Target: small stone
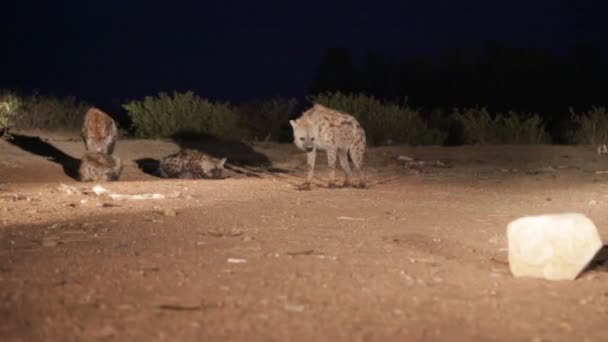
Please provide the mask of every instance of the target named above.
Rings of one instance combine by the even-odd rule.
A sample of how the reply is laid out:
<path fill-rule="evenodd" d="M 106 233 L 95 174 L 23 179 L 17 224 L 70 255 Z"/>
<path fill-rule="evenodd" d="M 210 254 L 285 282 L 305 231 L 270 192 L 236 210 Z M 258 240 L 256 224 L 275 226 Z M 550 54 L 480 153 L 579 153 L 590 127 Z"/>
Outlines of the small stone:
<path fill-rule="evenodd" d="M 556 169 L 554 167 L 550 166 L 545 166 L 547 167 L 542 167 L 536 170 L 536 172 L 541 173 L 551 173 L 556 172 Z"/>
<path fill-rule="evenodd" d="M 438 284 L 439 284 L 443 283 L 443 278 L 437 276 L 432 278 L 433 283 Z"/>
<path fill-rule="evenodd" d="M 41 245 L 44 247 L 55 247 L 59 244 L 58 239 L 57 237 L 46 237 L 42 239 Z"/>
<path fill-rule="evenodd" d="M 590 200 L 588 204 L 591 206 L 596 205 L 597 205 L 597 201 L 595 200 Z"/>
<path fill-rule="evenodd" d="M 510 270 L 515 277 L 528 277 L 543 278 L 549 280 L 574 280 L 585 268 L 603 245 L 596 228 L 592 221 L 582 214 L 573 213 L 522 217 L 509 223 L 507 229 L 509 260 Z"/>
<path fill-rule="evenodd" d="M 303 312 L 305 308 L 304 305 L 288 304 L 285 305 L 285 310 L 295 312 Z"/>
<path fill-rule="evenodd" d="M 228 258 L 227 261 L 229 263 L 239 264 L 242 263 L 246 263 L 247 261 L 246 259 L 234 258 Z"/>
<path fill-rule="evenodd" d="M 177 213 L 174 209 L 168 208 L 166 209 L 164 209 L 162 213 L 166 216 L 174 217 L 178 214 Z"/>
<path fill-rule="evenodd" d="M 112 326 L 111 325 L 107 325 L 100 329 L 94 333 L 94 336 L 101 339 L 106 339 L 111 338 L 117 334 L 118 333 L 116 329 Z"/>
<path fill-rule="evenodd" d="M 581 305 L 585 305 L 593 301 L 593 298 L 592 297 L 589 297 L 581 299 L 579 301 L 580 306 Z"/>

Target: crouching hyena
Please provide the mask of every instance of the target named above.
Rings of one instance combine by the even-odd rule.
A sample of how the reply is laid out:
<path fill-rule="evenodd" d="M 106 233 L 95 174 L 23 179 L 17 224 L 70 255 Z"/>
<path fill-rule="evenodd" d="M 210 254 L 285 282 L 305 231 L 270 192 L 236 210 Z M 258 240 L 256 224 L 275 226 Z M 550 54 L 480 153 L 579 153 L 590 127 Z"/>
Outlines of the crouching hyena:
<path fill-rule="evenodd" d="M 308 169 L 307 179 L 301 188 L 308 189 L 313 176 L 317 149 L 326 151 L 330 170 L 329 187 L 335 187 L 335 171 L 336 157 L 339 157 L 341 166 L 345 173 L 345 179 L 344 186 L 350 186 L 351 172 L 348 159 L 349 155 L 358 174 L 360 187 L 365 187 L 365 181 L 362 169 L 364 155 L 366 147 L 366 138 L 365 131 L 354 117 L 345 113 L 325 107 L 316 103 L 312 108 L 302 114 L 300 118 L 290 121 L 294 134 L 294 144 L 307 153 Z"/>
<path fill-rule="evenodd" d="M 119 179 L 122 169 L 122 163 L 120 158 L 118 157 L 103 153 L 97 152 L 86 152 L 82 158 L 79 170 L 79 176 L 81 181 L 115 181 Z"/>
<path fill-rule="evenodd" d="M 91 152 L 99 152 L 107 154 L 112 154 L 118 136 L 117 127 L 113 119 L 108 115 L 97 108 L 92 107 L 86 112 L 81 132 L 87 150 Z"/>
<path fill-rule="evenodd" d="M 185 179 L 208 178 L 217 179 L 222 178 L 222 175 L 226 158 L 218 159 L 198 151 L 186 149 L 162 159 L 159 166 L 160 175 L 164 178 L 178 178 Z"/>

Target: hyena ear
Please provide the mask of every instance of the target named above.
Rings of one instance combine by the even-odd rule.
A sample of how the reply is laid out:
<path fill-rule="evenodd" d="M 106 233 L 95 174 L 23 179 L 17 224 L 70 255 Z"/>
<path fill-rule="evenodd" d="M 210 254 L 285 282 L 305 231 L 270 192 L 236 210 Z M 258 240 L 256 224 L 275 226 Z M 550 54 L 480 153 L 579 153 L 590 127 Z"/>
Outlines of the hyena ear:
<path fill-rule="evenodd" d="M 293 126 L 291 127 L 295 129 L 297 126 L 297 124 L 295 120 L 290 120 L 290 125 Z"/>
<path fill-rule="evenodd" d="M 218 167 L 223 168 L 225 164 L 225 163 L 227 160 L 227 158 L 222 158 L 218 164 Z"/>

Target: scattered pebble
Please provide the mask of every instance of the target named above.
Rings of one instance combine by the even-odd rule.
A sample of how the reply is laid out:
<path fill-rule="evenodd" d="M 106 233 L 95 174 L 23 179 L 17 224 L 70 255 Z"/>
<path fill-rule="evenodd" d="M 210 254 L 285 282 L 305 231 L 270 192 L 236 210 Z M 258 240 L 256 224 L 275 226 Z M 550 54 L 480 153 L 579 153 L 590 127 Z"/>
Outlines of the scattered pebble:
<path fill-rule="evenodd" d="M 366 219 L 362 218 L 359 218 L 344 216 L 340 216 L 336 218 L 339 220 L 349 220 L 362 221 Z"/>
<path fill-rule="evenodd" d="M 55 223 L 46 228 L 48 229 L 52 229 L 50 230 L 58 229 L 62 228 L 62 225 L 59 223 Z"/>
<path fill-rule="evenodd" d="M 443 282 L 443 278 L 439 277 L 433 277 L 432 279 L 433 283 L 438 284 L 444 283 Z"/>
<path fill-rule="evenodd" d="M 242 263 L 246 263 L 247 261 L 246 259 L 234 258 L 228 258 L 227 261 L 229 263 L 239 264 Z"/>
<path fill-rule="evenodd" d="M 62 191 L 68 195 L 81 194 L 83 193 L 77 188 L 73 186 L 69 186 L 65 184 L 61 184 L 58 189 Z"/>
<path fill-rule="evenodd" d="M 41 245 L 44 247 L 55 247 L 59 244 L 58 237 L 50 236 L 52 237 L 46 237 L 42 239 Z"/>
<path fill-rule="evenodd" d="M 111 325 L 107 325 L 97 331 L 94 335 L 98 338 L 104 339 L 113 337 L 114 336 L 118 333 L 116 329 L 112 326 Z"/>
<path fill-rule="evenodd" d="M 284 308 L 285 308 L 285 310 L 293 312 L 303 312 L 305 308 L 304 305 L 292 304 L 286 304 Z"/>
<path fill-rule="evenodd" d="M 173 209 L 169 208 L 165 209 L 164 209 L 162 213 L 166 216 L 173 217 L 177 216 L 177 212 Z"/>

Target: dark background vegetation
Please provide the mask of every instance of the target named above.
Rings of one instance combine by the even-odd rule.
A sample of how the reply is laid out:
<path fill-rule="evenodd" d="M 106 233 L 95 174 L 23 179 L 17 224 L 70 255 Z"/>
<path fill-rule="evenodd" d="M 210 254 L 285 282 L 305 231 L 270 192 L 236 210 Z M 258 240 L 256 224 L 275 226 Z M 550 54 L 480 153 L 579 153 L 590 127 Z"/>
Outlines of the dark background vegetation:
<path fill-rule="evenodd" d="M 429 128 L 441 131 L 444 139 L 424 137 L 418 143 L 465 143 L 478 141 L 465 136 L 466 124 L 454 116 L 455 108 L 476 108 L 475 121 L 485 107 L 491 120 L 505 121 L 511 111 L 524 121 L 537 114 L 548 137 L 537 141 L 560 143 L 582 142 L 572 137 L 583 124 L 573 113 L 594 113 L 593 120 L 602 120 L 608 100 L 608 27 L 605 23 L 608 5 L 598 1 L 438 1 L 344 1 L 328 2 L 317 0 L 302 2 L 274 1 L 148 1 L 144 3 L 113 0 L 37 2 L 25 0 L 2 5 L 3 59 L 0 87 L 28 97 L 38 92 L 38 101 L 70 96 L 108 111 L 126 128 L 132 128 L 132 118 L 122 105 L 164 92 L 192 92 L 206 101 L 220 105 L 229 104 L 231 110 L 219 110 L 234 121 L 233 108 L 242 122 L 251 121 L 239 137 L 255 139 L 289 140 L 284 126 L 268 125 L 292 117 L 310 105 L 311 96 L 330 93 L 362 94 L 386 104 L 393 103 L 415 111 Z M 40 109 L 30 113 L 29 122 L 43 122 L 50 114 Z M 379 137 L 378 144 L 396 140 L 389 137 Z M 62 125 L 55 118 L 52 125 Z"/>

